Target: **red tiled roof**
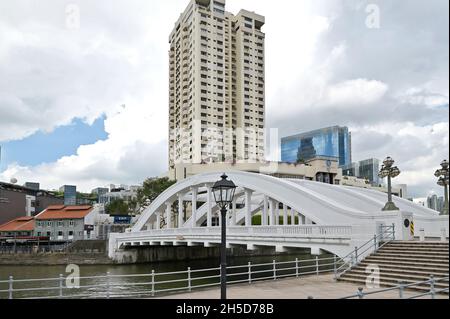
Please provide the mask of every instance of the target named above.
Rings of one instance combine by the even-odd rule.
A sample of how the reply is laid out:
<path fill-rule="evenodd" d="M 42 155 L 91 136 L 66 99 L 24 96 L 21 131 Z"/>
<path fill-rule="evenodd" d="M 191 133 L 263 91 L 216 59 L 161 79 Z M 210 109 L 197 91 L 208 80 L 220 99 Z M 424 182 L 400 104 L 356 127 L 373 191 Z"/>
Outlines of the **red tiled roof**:
<path fill-rule="evenodd" d="M 35 222 L 33 217 L 20 217 L 1 225 L 0 226 L 0 232 L 4 232 L 23 231 L 33 231 L 35 227 Z"/>
<path fill-rule="evenodd" d="M 37 221 L 38 220 L 61 219 L 82 219 L 92 211 L 93 207 L 91 206 L 49 206 L 48 208 L 36 216 Z"/>

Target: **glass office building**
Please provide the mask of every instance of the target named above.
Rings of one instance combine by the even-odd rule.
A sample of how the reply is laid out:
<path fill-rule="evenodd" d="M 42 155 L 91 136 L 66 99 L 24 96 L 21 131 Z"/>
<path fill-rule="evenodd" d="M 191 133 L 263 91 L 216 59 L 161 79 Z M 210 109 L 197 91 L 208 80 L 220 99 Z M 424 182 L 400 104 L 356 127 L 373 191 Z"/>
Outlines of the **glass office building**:
<path fill-rule="evenodd" d="M 69 185 L 65 185 L 60 188 L 60 192 L 63 192 L 64 194 L 64 205 L 77 205 L 77 190 L 76 186 Z"/>
<path fill-rule="evenodd" d="M 369 159 L 358 162 L 349 164 L 342 167 L 344 177 L 345 176 L 352 176 L 367 179 L 372 185 L 377 186 L 383 183 L 383 179 L 379 178 L 378 174 L 380 170 L 380 161 L 377 159 Z"/>
<path fill-rule="evenodd" d="M 343 127 L 335 126 L 336 127 L 331 127 L 282 138 L 281 143 L 281 161 L 288 163 L 297 163 L 306 161 L 314 158 L 318 156 L 331 157 L 338 158 L 340 166 L 348 165 L 352 163 L 351 152 L 351 135 L 347 127 Z"/>

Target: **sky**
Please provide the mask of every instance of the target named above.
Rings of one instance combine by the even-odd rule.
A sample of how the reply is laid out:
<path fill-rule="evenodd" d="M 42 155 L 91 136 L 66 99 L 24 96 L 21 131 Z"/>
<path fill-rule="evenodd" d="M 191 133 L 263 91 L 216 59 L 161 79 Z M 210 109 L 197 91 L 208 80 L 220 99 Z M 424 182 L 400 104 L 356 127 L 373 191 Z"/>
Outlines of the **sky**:
<path fill-rule="evenodd" d="M 55 189 L 64 184 L 75 184 L 84 191 L 109 184 L 138 184 L 148 177 L 159 176 L 167 172 L 168 98 L 168 37 L 179 15 L 188 4 L 188 0 L 72 0 L 68 1 L 38 0 L 0 1 L 0 144 L 2 148 L 2 160 L 0 164 L 0 180 L 7 181 L 14 177 L 22 184 L 28 181 L 40 182 L 42 188 Z M 266 17 L 266 112 L 267 127 L 278 129 L 281 136 L 334 125 L 348 126 L 352 132 L 353 160 L 393 156 L 402 172 L 394 183 L 407 183 L 410 197 L 423 197 L 432 193 L 443 194 L 433 174 L 449 153 L 449 2 L 445 0 L 372 1 L 350 0 L 227 0 L 227 11 L 236 13 L 241 9 L 254 11 Z"/>

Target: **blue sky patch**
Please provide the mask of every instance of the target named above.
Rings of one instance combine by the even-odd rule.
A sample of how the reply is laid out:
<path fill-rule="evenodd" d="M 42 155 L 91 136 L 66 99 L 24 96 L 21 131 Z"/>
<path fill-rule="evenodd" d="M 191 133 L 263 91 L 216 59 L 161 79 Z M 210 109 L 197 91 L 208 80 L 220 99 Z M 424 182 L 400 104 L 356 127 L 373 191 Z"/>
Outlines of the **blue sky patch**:
<path fill-rule="evenodd" d="M 2 148 L 2 157 L 0 165 L 0 172 L 6 169 L 8 165 L 15 162 L 22 166 L 34 166 L 39 164 L 53 162 L 64 156 L 74 155 L 80 145 L 87 145 L 92 144 L 98 141 L 107 139 L 107 134 L 104 127 L 104 117 L 97 119 L 91 126 L 79 119 L 75 119 L 70 125 L 58 127 L 52 133 L 38 132 L 29 137 L 19 141 L 8 142 L 0 145 Z"/>

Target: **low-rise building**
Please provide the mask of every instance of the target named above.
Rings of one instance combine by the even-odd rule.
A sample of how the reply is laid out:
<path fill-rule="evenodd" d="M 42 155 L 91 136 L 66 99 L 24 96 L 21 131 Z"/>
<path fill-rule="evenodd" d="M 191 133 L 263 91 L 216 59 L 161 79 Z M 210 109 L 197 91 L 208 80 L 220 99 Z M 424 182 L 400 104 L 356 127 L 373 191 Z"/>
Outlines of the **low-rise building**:
<path fill-rule="evenodd" d="M 19 217 L 34 216 L 42 211 L 51 205 L 60 205 L 64 203 L 64 199 L 55 195 L 51 192 L 34 188 L 30 188 L 9 183 L 0 182 L 0 225 Z"/>
<path fill-rule="evenodd" d="M 94 231 L 94 216 L 95 212 L 92 206 L 67 206 L 61 205 L 59 206 L 51 206 L 35 217 L 35 236 L 40 237 L 42 236 L 49 237 L 51 241 L 73 241 L 87 239 L 92 239 L 91 235 Z"/>
<path fill-rule="evenodd" d="M 19 217 L 4 224 L 0 226 L 0 237 L 13 238 L 28 237 L 32 237 L 34 233 L 35 221 L 33 217 Z"/>

